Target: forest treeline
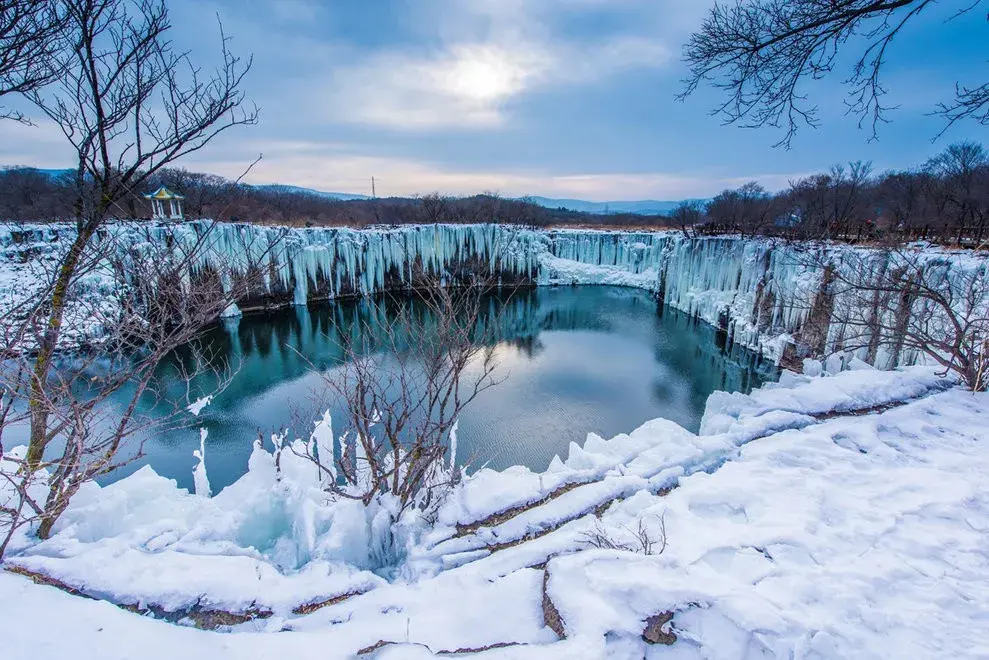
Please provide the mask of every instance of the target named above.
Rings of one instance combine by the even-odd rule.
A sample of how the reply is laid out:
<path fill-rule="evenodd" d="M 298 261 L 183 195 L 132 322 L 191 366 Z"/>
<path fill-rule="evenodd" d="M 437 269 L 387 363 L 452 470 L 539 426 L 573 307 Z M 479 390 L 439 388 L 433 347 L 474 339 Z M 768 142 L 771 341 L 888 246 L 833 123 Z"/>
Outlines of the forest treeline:
<path fill-rule="evenodd" d="M 253 186 L 235 183 L 219 176 L 172 168 L 157 172 L 146 187 L 151 191 L 161 184 L 184 195 L 186 218 L 213 218 L 224 221 L 303 226 L 357 226 L 447 222 L 452 223 L 505 223 L 531 227 L 584 226 L 651 228 L 676 227 L 687 233 L 765 235 L 802 239 L 821 238 L 851 241 L 878 240 L 926 240 L 946 244 L 979 245 L 989 238 L 989 152 L 979 143 L 965 142 L 952 145 L 915 169 L 875 173 L 870 163 L 855 162 L 791 181 L 787 188 L 773 194 L 754 182 L 724 191 L 708 202 L 684 202 L 667 216 L 624 214 L 591 214 L 543 207 L 527 199 L 509 199 L 490 193 L 458 198 L 432 194 L 414 198 L 339 200 L 319 193 L 281 186 Z M 0 171 L 0 219 L 42 222 L 72 218 L 73 176 L 14 166 Z M 150 214 L 149 204 L 139 194 L 128 195 L 116 205 L 118 218 L 144 218 Z"/>
<path fill-rule="evenodd" d="M 340 200 L 326 194 L 288 186 L 255 186 L 236 183 L 219 176 L 166 167 L 150 178 L 145 190 L 126 195 L 116 206 L 116 217 L 138 219 L 151 217 L 150 203 L 140 195 L 163 186 L 184 196 L 185 218 L 212 218 L 220 221 L 297 226 L 358 226 L 430 223 L 502 223 L 536 227 L 583 224 L 609 226 L 662 227 L 670 222 L 667 217 L 626 214 L 593 214 L 543 207 L 527 199 L 504 198 L 492 192 L 468 197 L 446 197 L 435 193 L 411 198 L 388 198 Z M 72 218 L 74 174 L 21 167 L 0 168 L 0 220 L 45 222 Z"/>
<path fill-rule="evenodd" d="M 833 166 L 829 171 L 791 181 L 787 189 L 771 194 L 755 182 L 723 192 L 705 204 L 681 203 L 672 213 L 672 223 L 688 232 L 768 235 L 799 239 L 826 239 L 851 241 L 872 240 L 901 241 L 924 240 L 945 244 L 980 245 L 989 237 L 989 153 L 980 143 L 962 142 L 950 146 L 917 168 L 876 174 L 870 164 L 862 161 Z"/>

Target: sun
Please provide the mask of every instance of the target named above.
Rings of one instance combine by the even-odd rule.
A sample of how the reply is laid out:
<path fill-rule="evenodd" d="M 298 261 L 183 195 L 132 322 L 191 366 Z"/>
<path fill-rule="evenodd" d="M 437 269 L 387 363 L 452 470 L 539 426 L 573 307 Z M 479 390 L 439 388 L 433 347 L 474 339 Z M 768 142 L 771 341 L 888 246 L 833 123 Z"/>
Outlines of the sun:
<path fill-rule="evenodd" d="M 458 96 L 482 103 L 495 101 L 511 96 L 522 89 L 527 75 L 525 68 L 513 60 L 510 53 L 501 49 L 481 47 L 465 47 L 454 52 L 455 56 L 447 72 L 447 82 L 449 91 Z"/>

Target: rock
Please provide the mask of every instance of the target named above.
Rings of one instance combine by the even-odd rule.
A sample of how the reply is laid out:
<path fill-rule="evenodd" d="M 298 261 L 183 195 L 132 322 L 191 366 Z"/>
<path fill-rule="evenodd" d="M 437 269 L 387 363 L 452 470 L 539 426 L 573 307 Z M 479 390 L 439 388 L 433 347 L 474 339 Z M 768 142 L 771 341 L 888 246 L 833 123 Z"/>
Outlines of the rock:
<path fill-rule="evenodd" d="M 548 568 L 544 573 L 542 588 L 542 607 L 545 625 L 555 632 L 560 639 L 565 639 L 566 635 L 562 617 L 549 596 L 547 591 L 547 587 L 549 576 Z"/>
<path fill-rule="evenodd" d="M 394 645 L 397 643 L 383 640 L 379 640 L 377 643 L 361 649 L 356 652 L 357 656 L 372 654 L 382 648 L 388 646 Z"/>
<path fill-rule="evenodd" d="M 673 620 L 674 613 L 668 611 L 649 617 L 646 621 L 646 625 L 641 638 L 649 644 L 661 644 L 669 646 L 674 644 L 677 640 L 677 636 L 672 631 L 666 632 L 662 629 Z"/>

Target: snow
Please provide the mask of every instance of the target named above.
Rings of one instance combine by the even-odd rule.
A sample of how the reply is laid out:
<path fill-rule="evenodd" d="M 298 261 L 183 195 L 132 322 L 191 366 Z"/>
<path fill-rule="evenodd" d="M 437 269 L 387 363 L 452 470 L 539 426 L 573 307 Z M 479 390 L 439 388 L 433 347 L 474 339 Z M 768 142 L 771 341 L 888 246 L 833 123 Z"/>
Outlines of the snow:
<path fill-rule="evenodd" d="M 134 615 L 104 602 L 81 599 L 9 574 L 0 574 L 0 634 L 8 657 L 127 657 L 138 649 L 142 657 L 347 657 L 382 640 L 395 643 L 374 657 L 422 658 L 441 652 L 517 643 L 477 655 L 495 658 L 886 658 L 977 658 L 989 656 L 989 490 L 989 454 L 984 447 L 989 395 L 966 393 L 924 366 L 889 372 L 861 369 L 828 375 L 823 366 L 809 365 L 808 371 L 746 395 L 712 395 L 700 436 L 660 419 L 609 440 L 594 436 L 539 475 L 522 468 L 465 475 L 437 513 L 435 527 L 406 527 L 406 551 L 392 571 L 375 570 L 369 551 L 387 508 L 366 510 L 355 502 L 328 499 L 312 466 L 284 451 L 278 459 L 257 446 L 247 476 L 212 497 L 188 494 L 147 468 L 106 488 L 84 487 L 47 542 L 21 539 L 8 563 L 51 575 L 93 596 L 122 604 L 153 604 L 173 612 L 193 607 L 270 611 L 273 615 L 234 627 L 230 634 L 202 632 Z M 647 647 L 640 637 L 646 617 L 673 611 L 674 647 Z M 547 595 L 560 614 L 568 639 L 560 640 L 543 624 L 543 575 Z M 331 419 L 318 419 L 310 442 L 332 449 Z M 304 616 L 293 612 L 299 605 L 351 596 Z M 634 550 L 640 524 L 653 542 L 651 554 Z M 592 539 L 603 536 L 628 547 L 625 551 L 599 547 Z M 486 517 L 526 503 L 535 505 L 484 524 Z M 59 635 L 43 633 L 57 619 Z"/>
<path fill-rule="evenodd" d="M 22 528 L 11 541 L 8 565 L 50 575 L 99 600 L 86 600 L 0 572 L 0 634 L 6 657 L 215 657 L 352 657 L 357 650 L 388 640 L 376 657 L 417 658 L 440 652 L 519 643 L 478 655 L 497 658 L 777 658 L 989 658 L 989 453 L 985 447 L 989 395 L 966 393 L 928 366 L 877 372 L 852 355 L 835 355 L 746 395 L 716 393 L 709 398 L 698 435 L 661 418 L 608 440 L 591 434 L 539 474 L 522 467 L 466 475 L 430 510 L 399 511 L 393 498 L 378 497 L 369 505 L 325 492 L 336 473 L 324 474 L 298 453 L 328 456 L 340 452 L 329 414 L 315 421 L 309 438 L 273 437 L 274 454 L 255 442 L 247 474 L 217 494 L 211 492 L 202 430 L 192 494 L 147 468 L 105 488 L 87 483 L 75 497 L 48 541 L 37 541 Z M 667 303 L 725 329 L 734 340 L 776 356 L 805 319 L 821 278 L 786 245 L 733 237 L 689 239 L 677 233 L 539 232 L 495 225 L 437 225 L 363 231 L 219 225 L 197 270 L 223 262 L 243 265 L 272 248 L 266 294 L 298 305 L 320 298 L 412 285 L 414 263 L 449 282 L 467 258 L 477 259 L 502 279 L 543 285 L 612 284 L 655 290 Z M 0 228 L 0 309 L 14 309 L 65 245 L 67 228 Z M 227 634 L 202 632 L 137 616 L 102 601 L 182 612 L 196 607 L 271 614 L 235 627 Z M 640 637 L 646 618 L 674 611 L 675 646 L 647 649 Z M 113 293 L 98 272 L 75 292 L 106 314 L 112 312 Z M 98 322 L 69 310 L 70 340 L 99 336 Z M 568 638 L 561 641 L 543 622 L 543 578 L 547 595 L 559 612 Z M 662 553 L 633 550 L 642 525 L 656 549 L 663 528 L 668 542 Z M 198 240 L 201 222 L 172 227 L 178 242 Z M 944 275 L 985 266 L 980 259 L 957 258 Z M 0 506 L 13 502 L 11 489 L 0 483 Z M 188 406 L 197 415 L 211 402 L 206 397 Z M 756 304 L 761 291 L 774 293 L 769 306 Z M 302 615 L 300 605 L 334 603 Z M 599 548 L 604 537 L 629 549 Z M 227 322 L 235 323 L 241 308 L 230 306 Z M 45 497 L 44 483 L 36 483 L 32 497 Z M 156 236 L 148 225 L 134 237 Z"/>
<path fill-rule="evenodd" d="M 235 303 L 230 303 L 221 313 L 221 318 L 226 319 L 231 319 L 239 317 L 243 315 L 242 311 L 239 308 Z"/>
<path fill-rule="evenodd" d="M 203 409 L 210 405 L 213 399 L 213 395 L 208 395 L 200 398 L 185 408 L 194 416 L 199 416 Z"/>
<path fill-rule="evenodd" d="M 836 419 L 806 430 L 785 432 L 752 444 L 712 475 L 702 473 L 689 477 L 663 501 L 628 503 L 610 516 L 617 522 L 653 513 L 664 515 L 671 545 L 660 557 L 628 557 L 598 550 L 559 558 L 550 563 L 550 590 L 574 634 L 597 638 L 606 632 L 633 634 L 636 621 L 660 610 L 688 611 L 675 619 L 684 639 L 716 658 L 759 657 L 903 657 L 985 657 L 988 651 L 986 614 L 989 610 L 989 560 L 983 539 L 989 524 L 989 498 L 984 487 L 988 467 L 981 430 L 987 405 L 985 398 L 954 390 L 875 416 Z M 734 643 L 715 646 L 709 636 L 725 632 Z"/>

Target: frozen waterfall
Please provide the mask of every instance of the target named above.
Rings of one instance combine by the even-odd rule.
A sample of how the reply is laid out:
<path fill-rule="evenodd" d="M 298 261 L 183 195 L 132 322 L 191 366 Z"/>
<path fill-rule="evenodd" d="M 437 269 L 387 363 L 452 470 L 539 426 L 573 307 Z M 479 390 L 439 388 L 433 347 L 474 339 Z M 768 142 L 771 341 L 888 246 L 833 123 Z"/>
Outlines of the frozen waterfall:
<path fill-rule="evenodd" d="M 822 272 L 802 258 L 811 249 L 826 249 L 839 254 L 859 248 L 798 246 L 758 238 L 722 237 L 689 237 L 677 232 L 628 232 L 581 230 L 534 230 L 495 224 L 453 225 L 421 225 L 360 229 L 338 228 L 289 228 L 196 221 L 183 224 L 123 223 L 107 226 L 102 240 L 111 234 L 124 245 L 156 240 L 188 248 L 206 236 L 209 249 L 201 251 L 188 276 L 209 270 L 225 273 L 225 286 L 249 265 L 260 266 L 261 284 L 236 304 L 244 311 L 290 304 L 305 305 L 311 301 L 415 287 L 428 282 L 455 283 L 476 275 L 491 277 L 505 286 L 531 285 L 606 284 L 652 289 L 663 302 L 719 327 L 732 340 L 778 359 L 784 347 L 801 329 L 822 286 Z M 39 251 L 53 251 L 73 233 L 70 225 L 0 226 L 0 268 L 14 270 Z M 886 356 L 883 366 L 915 360 L 915 356 Z M 827 334 L 830 347 L 841 341 L 841 329 L 832 327 Z"/>

